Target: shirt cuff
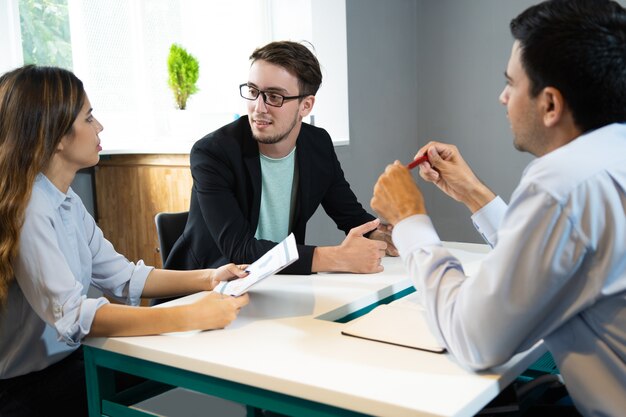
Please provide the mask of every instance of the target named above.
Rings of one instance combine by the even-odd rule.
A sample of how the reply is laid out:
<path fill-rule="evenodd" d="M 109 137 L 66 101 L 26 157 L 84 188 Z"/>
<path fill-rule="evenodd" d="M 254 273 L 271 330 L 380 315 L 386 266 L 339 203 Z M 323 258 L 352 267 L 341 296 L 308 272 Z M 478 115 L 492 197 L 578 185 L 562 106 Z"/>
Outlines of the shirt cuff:
<path fill-rule="evenodd" d="M 507 208 L 506 204 L 499 195 L 494 199 L 472 215 L 471 219 L 476 229 L 482 236 L 485 241 L 492 247 L 494 247 L 497 241 L 497 233 Z"/>
<path fill-rule="evenodd" d="M 146 266 L 142 260 L 139 260 L 135 265 L 130 280 L 128 290 L 127 304 L 130 305 L 135 306 L 139 305 L 141 301 L 141 297 L 147 278 L 149 274 L 154 268 L 150 266 Z"/>
<path fill-rule="evenodd" d="M 400 255 L 403 259 L 411 253 L 425 246 L 433 246 L 431 245 L 441 246 L 442 244 L 429 216 L 417 214 L 406 218 L 396 224 L 392 231 L 392 239 Z"/>
<path fill-rule="evenodd" d="M 84 338 L 91 330 L 96 311 L 102 306 L 110 302 L 105 297 L 93 298 L 88 298 L 84 296 L 68 301 L 70 302 L 62 308 L 68 312 L 64 314 L 55 323 L 55 327 L 59 336 L 58 340 L 64 342 L 69 346 L 78 346 Z"/>

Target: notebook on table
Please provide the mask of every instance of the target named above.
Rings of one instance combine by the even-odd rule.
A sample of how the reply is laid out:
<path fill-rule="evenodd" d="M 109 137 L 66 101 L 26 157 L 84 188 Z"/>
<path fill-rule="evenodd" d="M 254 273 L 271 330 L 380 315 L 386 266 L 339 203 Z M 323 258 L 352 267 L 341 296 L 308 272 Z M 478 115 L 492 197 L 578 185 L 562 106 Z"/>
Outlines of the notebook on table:
<path fill-rule="evenodd" d="M 388 304 L 378 306 L 366 314 L 347 323 L 342 330 L 342 334 L 380 342 L 438 353 L 443 353 L 446 349 L 433 335 L 428 325 L 425 311 L 417 301 L 418 297 L 415 292 L 407 296 Z"/>

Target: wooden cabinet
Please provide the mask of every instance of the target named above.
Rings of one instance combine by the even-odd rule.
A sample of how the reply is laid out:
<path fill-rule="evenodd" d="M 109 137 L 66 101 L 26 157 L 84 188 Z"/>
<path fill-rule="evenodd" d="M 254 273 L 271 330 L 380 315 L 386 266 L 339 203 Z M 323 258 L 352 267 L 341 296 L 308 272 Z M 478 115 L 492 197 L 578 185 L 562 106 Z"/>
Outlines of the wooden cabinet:
<path fill-rule="evenodd" d="M 142 258 L 146 264 L 158 267 L 162 267 L 154 218 L 157 213 L 163 211 L 175 212 L 189 210 L 192 181 L 189 165 L 189 155 L 170 154 L 162 155 L 127 154 L 103 156 L 95 169 L 95 180 L 97 221 L 105 236 L 113 244 L 117 251 L 134 262 Z"/>

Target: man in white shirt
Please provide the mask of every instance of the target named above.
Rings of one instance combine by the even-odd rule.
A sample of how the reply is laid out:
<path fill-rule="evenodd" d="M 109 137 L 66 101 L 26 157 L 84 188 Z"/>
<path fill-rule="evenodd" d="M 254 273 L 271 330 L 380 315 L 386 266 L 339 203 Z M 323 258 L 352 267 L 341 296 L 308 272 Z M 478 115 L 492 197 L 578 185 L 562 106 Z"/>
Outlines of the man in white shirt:
<path fill-rule="evenodd" d="M 475 275 L 467 279 L 459 262 L 443 246 L 425 210 L 423 198 L 407 169 L 397 161 L 386 169 L 375 186 L 371 205 L 393 228 L 393 239 L 421 297 L 432 328 L 453 354 L 471 369 L 485 369 L 502 363 L 543 339 L 554 358 L 578 410 L 586 416 L 620 416 L 626 408 L 626 11 L 617 3 L 605 0 L 551 0 L 529 8 L 511 22 L 511 31 L 515 40 L 506 71 L 507 84 L 499 99 L 506 106 L 514 137 L 514 146 L 537 157 L 525 170 L 508 206 L 477 179 L 454 145 L 431 142 L 418 151 L 417 155 L 427 154 L 430 161 L 420 164 L 420 176 L 470 208 L 475 226 L 493 248 Z"/>

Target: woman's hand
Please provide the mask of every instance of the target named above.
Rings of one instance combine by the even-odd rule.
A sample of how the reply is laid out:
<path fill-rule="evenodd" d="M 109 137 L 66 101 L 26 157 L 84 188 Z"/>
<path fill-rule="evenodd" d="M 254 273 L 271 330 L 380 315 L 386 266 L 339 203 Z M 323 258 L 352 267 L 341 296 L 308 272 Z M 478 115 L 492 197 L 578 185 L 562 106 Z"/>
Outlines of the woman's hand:
<path fill-rule="evenodd" d="M 244 294 L 237 297 L 229 296 L 212 292 L 190 305 L 193 310 L 191 315 L 192 319 L 197 323 L 194 327 L 202 330 L 219 329 L 223 328 L 235 320 L 241 308 L 249 303 L 249 294 Z"/>
<path fill-rule="evenodd" d="M 210 289 L 214 289 L 221 281 L 226 281 L 238 278 L 242 278 L 247 276 L 246 268 L 250 265 L 247 264 L 237 265 L 231 263 L 215 269 L 209 270 L 211 272 L 210 277 L 211 284 Z"/>

